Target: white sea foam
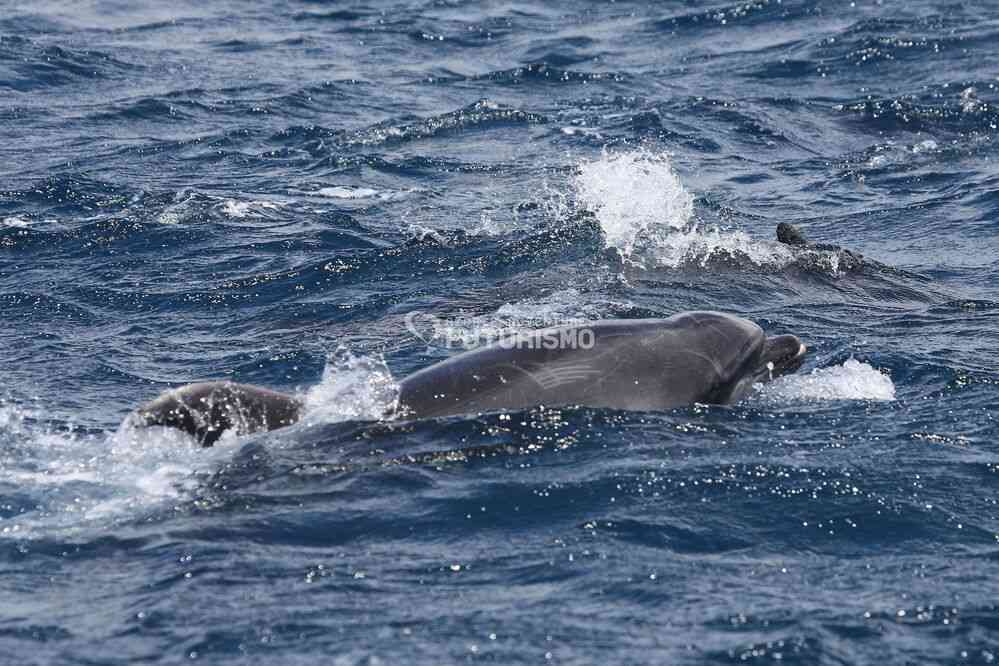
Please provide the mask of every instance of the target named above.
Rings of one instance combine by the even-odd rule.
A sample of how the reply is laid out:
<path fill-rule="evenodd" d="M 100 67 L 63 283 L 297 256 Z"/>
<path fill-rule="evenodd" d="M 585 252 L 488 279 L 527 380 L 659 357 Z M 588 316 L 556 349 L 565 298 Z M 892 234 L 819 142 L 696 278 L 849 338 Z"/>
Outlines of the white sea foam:
<path fill-rule="evenodd" d="M 231 455 L 226 446 L 207 451 L 195 446 L 191 438 L 177 430 L 161 428 L 135 428 L 128 419 L 114 433 L 82 434 L 54 429 L 44 424 L 44 412 L 9 404 L 0 405 L 0 439 L 7 453 L 0 469 L 0 484 L 11 484 L 32 499 L 31 507 L 20 513 L 0 521 L 0 537 L 33 538 L 55 534 L 70 535 L 89 528 L 105 528 L 192 496 L 200 475 L 210 473 L 221 459 Z"/>
<path fill-rule="evenodd" d="M 318 190 L 317 194 L 324 197 L 340 199 L 358 199 L 373 198 L 379 195 L 379 191 L 371 188 L 359 187 L 334 186 L 330 187 L 325 187 Z"/>
<path fill-rule="evenodd" d="M 222 209 L 223 213 L 232 218 L 241 219 L 248 217 L 261 217 L 262 211 L 269 210 L 279 210 L 283 205 L 277 202 L 263 200 L 241 201 L 233 199 L 226 199 L 222 205 Z"/>
<path fill-rule="evenodd" d="M 226 432 L 210 450 L 198 447 L 192 437 L 174 428 L 139 426 L 127 417 L 114 433 L 82 434 L 44 425 L 44 410 L 34 410 L 0 400 L 0 486 L 14 486 L 31 499 L 31 506 L 9 518 L 0 520 L 0 537 L 35 538 L 55 535 L 70 536 L 91 529 L 105 529 L 193 499 L 206 478 L 232 457 L 242 440 L 233 432 Z M 399 388 L 381 359 L 353 355 L 341 349 L 329 361 L 322 380 L 304 395 L 307 411 L 302 420 L 304 425 L 352 420 L 376 420 L 394 412 Z"/>
<path fill-rule="evenodd" d="M 708 230 L 693 229 L 686 231 L 677 231 L 658 237 L 655 245 L 651 250 L 656 262 L 661 266 L 673 268 L 687 264 L 707 265 L 709 261 L 726 260 L 748 260 L 759 266 L 782 268 L 795 260 L 795 254 L 788 246 L 775 242 L 758 240 L 741 231 L 724 232 L 716 228 Z"/>
<path fill-rule="evenodd" d="M 381 189 L 381 190 L 367 187 L 344 185 L 335 185 L 321 188 L 311 193 L 322 197 L 347 201 L 352 200 L 361 201 L 371 199 L 382 201 L 395 201 L 404 199 L 415 193 L 426 192 L 421 188 L 408 188 L 400 190 Z"/>
<path fill-rule="evenodd" d="M 501 236 L 510 232 L 517 228 L 516 221 L 500 220 L 487 211 L 481 211 L 478 222 L 465 227 L 462 231 L 468 236 L 482 238 Z M 444 247 L 453 246 L 456 237 L 449 234 L 449 230 L 431 228 L 418 224 L 410 224 L 407 229 L 409 237 L 415 240 L 424 241 L 430 238 L 436 243 Z"/>
<path fill-rule="evenodd" d="M 519 321 L 527 323 L 537 323 L 536 327 L 557 325 L 567 323 L 577 323 L 601 318 L 605 314 L 608 303 L 596 300 L 590 295 L 573 288 L 553 292 L 544 297 L 527 299 L 502 305 L 496 312 L 495 319 L 502 321 Z"/>
<path fill-rule="evenodd" d="M 768 401 L 805 400 L 867 400 L 890 401 L 895 399 L 895 387 L 890 377 L 868 364 L 851 358 L 841 365 L 816 369 L 806 374 L 792 374 L 777 379 L 769 384 L 756 386 L 759 396 Z"/>
<path fill-rule="evenodd" d="M 498 221 L 495 217 L 488 212 L 484 211 L 480 214 L 479 223 L 472 226 L 467 230 L 471 235 L 482 237 L 498 236 L 509 232 L 513 230 L 514 226 L 503 222 Z"/>
<path fill-rule="evenodd" d="M 0 402 L 0 433 L 18 434 L 22 432 L 24 427 L 24 411 L 11 404 Z"/>
<path fill-rule="evenodd" d="M 2 218 L 0 218 L 0 227 L 17 228 L 29 228 L 32 224 L 30 220 L 22 216 L 15 215 Z"/>
<path fill-rule="evenodd" d="M 599 130 L 583 126 L 565 126 L 560 128 L 560 131 L 564 134 L 570 136 L 578 135 L 587 136 L 591 136 L 595 138 L 601 138 L 602 136 Z"/>
<path fill-rule="evenodd" d="M 410 224 L 408 228 L 409 237 L 414 240 L 421 241 L 425 241 L 429 239 L 442 246 L 446 247 L 451 245 L 452 241 L 443 233 L 437 230 L 417 224 Z"/>
<path fill-rule="evenodd" d="M 919 159 L 913 156 L 938 153 L 941 149 L 939 143 L 933 139 L 925 139 L 910 146 L 890 140 L 884 143 L 876 145 L 870 149 L 873 153 L 862 166 L 866 169 L 881 169 L 898 165 L 906 165 L 914 163 Z M 864 180 L 864 173 L 856 175 L 860 180 Z"/>
<path fill-rule="evenodd" d="M 194 192 L 187 190 L 183 190 L 176 193 L 173 198 L 173 203 L 165 207 L 157 217 L 157 221 L 161 224 L 166 225 L 179 225 L 192 211 L 197 197 Z"/>
<path fill-rule="evenodd" d="M 962 112 L 966 114 L 973 114 L 988 109 L 988 106 L 980 101 L 977 96 L 977 90 L 973 87 L 967 87 L 960 92 L 960 100 L 962 104 Z"/>

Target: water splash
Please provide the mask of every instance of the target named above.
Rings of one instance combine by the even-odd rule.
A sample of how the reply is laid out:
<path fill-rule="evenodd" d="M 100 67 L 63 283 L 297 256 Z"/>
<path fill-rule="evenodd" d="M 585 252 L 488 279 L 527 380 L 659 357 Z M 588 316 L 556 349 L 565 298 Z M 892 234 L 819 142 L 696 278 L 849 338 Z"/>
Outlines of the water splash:
<path fill-rule="evenodd" d="M 683 184 L 675 171 L 668 155 L 643 150 L 614 154 L 604 151 L 598 159 L 581 163 L 572 184 L 576 205 L 593 214 L 603 230 L 607 246 L 618 250 L 627 261 L 644 266 L 652 265 L 670 268 L 691 265 L 707 266 L 709 262 L 730 261 L 745 263 L 772 270 L 780 270 L 796 262 L 836 275 L 839 271 L 839 259 L 836 252 L 795 249 L 774 241 L 754 239 L 744 232 L 725 230 L 715 226 L 703 227 L 694 213 L 692 195 Z M 567 197 L 558 197 L 547 191 L 549 215 L 564 217 L 573 209 Z"/>
<path fill-rule="evenodd" d="M 0 440 L 8 453 L 0 470 L 0 487 L 9 517 L 0 520 L 0 537 L 35 538 L 54 535 L 71 536 L 88 529 L 107 529 L 129 519 L 192 496 L 203 474 L 210 473 L 221 459 L 231 455 L 226 445 L 207 451 L 195 446 L 191 438 L 177 430 L 162 428 L 137 428 L 127 418 L 114 433 L 85 433 L 57 428 L 45 422 L 44 411 L 8 403 L 0 406 Z M 17 496 L 32 497 L 30 505 L 19 504 Z"/>
<path fill-rule="evenodd" d="M 693 225 L 693 197 L 680 180 L 673 167 L 668 155 L 641 151 L 613 154 L 604 151 L 599 159 L 581 163 L 573 184 L 577 199 L 584 208 L 595 214 L 605 234 L 607 245 L 618 249 L 625 255 L 632 254 L 641 236 L 649 231 L 665 228 L 676 230 L 690 229 Z"/>
<path fill-rule="evenodd" d="M 741 231 L 723 232 L 718 228 L 703 231 L 696 229 L 674 232 L 665 237 L 659 238 L 653 252 L 657 265 L 672 268 L 692 264 L 704 267 L 711 261 L 748 261 L 757 266 L 780 269 L 794 262 L 796 258 L 794 251 L 786 245 L 769 241 L 760 241 Z"/>
<path fill-rule="evenodd" d="M 895 399 L 895 387 L 890 377 L 869 364 L 851 358 L 841 365 L 825 368 L 814 369 L 810 373 L 784 376 L 767 385 L 757 385 L 756 389 L 760 397 L 769 402 L 782 402 L 788 400 L 866 400 L 891 401 Z"/>
<path fill-rule="evenodd" d="M 139 426 L 128 416 L 114 432 L 88 433 L 47 424 L 43 410 L 0 400 L 0 506 L 7 518 L 0 518 L 0 538 L 71 537 L 88 530 L 107 530 L 143 515 L 193 498 L 208 476 L 229 460 L 243 439 L 227 431 L 211 449 L 198 448 L 193 438 L 177 429 Z M 391 414 L 397 405 L 398 387 L 382 360 L 354 355 L 342 349 L 330 359 L 321 382 L 307 391 L 305 424 L 381 419 Z M 31 497 L 31 504 L 24 504 L 19 497 Z"/>
<path fill-rule="evenodd" d="M 398 385 L 383 359 L 356 355 L 341 346 L 328 360 L 320 383 L 310 388 L 305 395 L 306 412 L 301 421 L 307 426 L 353 420 L 377 420 L 388 417 L 396 408 L 398 401 Z"/>

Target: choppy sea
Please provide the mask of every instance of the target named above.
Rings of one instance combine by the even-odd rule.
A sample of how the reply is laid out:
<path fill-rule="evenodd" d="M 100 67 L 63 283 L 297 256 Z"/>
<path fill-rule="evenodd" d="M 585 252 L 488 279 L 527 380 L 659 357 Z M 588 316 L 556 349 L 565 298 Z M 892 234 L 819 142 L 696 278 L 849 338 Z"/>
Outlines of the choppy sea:
<path fill-rule="evenodd" d="M 999 3 L 752 0 L 745 2 L 464 2 L 455 0 L 343 3 L 286 0 L 155 3 L 41 1 L 0 3 L 0 663 L 21 664 L 251 663 L 416 664 L 485 663 L 644 664 L 988 664 L 999 656 L 999 110 Z M 556 408 L 409 423 L 381 420 L 395 380 L 476 343 L 548 323 L 666 316 L 688 309 L 726 310 L 803 339 L 812 351 L 800 373 L 760 388 L 741 404 L 650 413 Z M 171 386 L 220 377 L 305 394 L 310 410 L 299 425 L 199 449 L 181 433 L 130 428 L 128 412 Z M 798 224 L 811 240 L 864 254 L 858 265 L 834 250 L 796 251 L 774 241 L 778 222 Z"/>

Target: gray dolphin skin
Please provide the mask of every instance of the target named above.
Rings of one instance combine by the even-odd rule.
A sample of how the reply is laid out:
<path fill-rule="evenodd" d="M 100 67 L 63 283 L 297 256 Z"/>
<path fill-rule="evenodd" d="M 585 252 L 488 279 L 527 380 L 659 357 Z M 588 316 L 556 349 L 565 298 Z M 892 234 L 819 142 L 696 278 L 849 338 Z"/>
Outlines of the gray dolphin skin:
<path fill-rule="evenodd" d="M 687 312 L 667 319 L 611 320 L 531 332 L 456 356 L 410 375 L 401 384 L 400 404 L 418 418 L 529 408 L 537 405 L 554 406 L 577 405 L 639 411 L 664 410 L 697 402 L 723 404 L 740 401 L 755 382 L 769 380 L 772 362 L 774 375 L 799 367 L 806 349 L 795 336 L 766 337 L 759 325 L 745 319 L 715 312 Z"/>
<path fill-rule="evenodd" d="M 296 423 L 304 409 L 303 403 L 293 396 L 251 385 L 224 381 L 191 384 L 177 389 L 170 390 L 136 410 L 135 415 L 138 424 L 173 427 L 194 436 L 202 446 L 211 447 L 225 431 L 232 429 L 241 434 L 271 430 Z"/>
<path fill-rule="evenodd" d="M 837 253 L 841 267 L 846 270 L 856 270 L 860 268 L 866 263 L 877 263 L 867 261 L 862 254 L 832 244 L 816 243 L 810 242 L 799 227 L 783 221 L 776 226 L 776 235 L 778 242 L 788 246 L 808 250 Z"/>
<path fill-rule="evenodd" d="M 534 331 L 507 338 L 488 346 L 466 352 L 412 374 L 401 381 L 397 418 L 418 419 L 523 409 L 538 406 L 577 406 L 642 411 L 664 410 L 696 403 L 729 404 L 741 400 L 754 385 L 795 370 L 802 364 L 807 348 L 793 335 L 767 337 L 757 324 L 736 316 L 706 311 L 682 313 L 667 319 L 611 320 Z M 261 388 L 227 382 L 196 384 L 169 392 L 136 411 L 141 424 L 173 426 L 194 435 L 205 446 L 211 446 L 226 429 L 234 428 L 241 434 L 272 429 L 296 422 L 304 409 L 298 398 Z"/>

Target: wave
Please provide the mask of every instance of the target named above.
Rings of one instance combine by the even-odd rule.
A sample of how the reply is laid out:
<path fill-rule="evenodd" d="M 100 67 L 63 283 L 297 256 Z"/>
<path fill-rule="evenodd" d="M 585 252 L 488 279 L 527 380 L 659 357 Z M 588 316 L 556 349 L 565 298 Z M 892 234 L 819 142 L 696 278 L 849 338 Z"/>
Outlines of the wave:
<path fill-rule="evenodd" d="M 544 62 L 538 62 L 510 69 L 495 71 L 459 80 L 487 81 L 499 84 L 514 85 L 530 83 L 576 84 L 587 84 L 593 82 L 627 82 L 630 77 L 621 73 L 607 72 L 583 72 L 560 68 Z M 434 80 L 441 80 L 438 76 Z"/>
<path fill-rule="evenodd" d="M 543 124 L 549 121 L 544 116 L 509 107 L 484 99 L 458 110 L 431 117 L 411 123 L 385 123 L 347 134 L 342 141 L 345 145 L 359 145 L 368 146 L 403 142 L 449 135 L 459 131 L 488 129 L 501 126 Z"/>
<path fill-rule="evenodd" d="M 123 209 L 132 201 L 135 192 L 129 188 L 112 182 L 95 179 L 84 173 L 67 173 L 46 177 L 23 189 L 0 191 L 0 206 L 21 208 L 29 206 L 44 210 L 49 214 L 58 215 L 62 210 L 86 215 L 100 209 L 104 211 L 114 211 Z"/>
<path fill-rule="evenodd" d="M 964 52 L 973 49 L 982 55 L 997 43 L 997 32 L 980 25 L 970 30 L 967 23 L 957 18 L 936 14 L 909 18 L 887 18 L 879 17 L 864 19 L 855 23 L 832 38 L 824 38 L 814 48 L 813 57 L 828 67 L 843 66 L 855 68 L 874 68 L 895 62 L 900 69 L 906 61 L 922 65 L 928 58 L 954 51 Z"/>
<path fill-rule="evenodd" d="M 348 10 L 331 10 L 327 11 L 305 12 L 299 12 L 292 15 L 292 18 L 297 21 L 339 22 L 352 22 L 366 18 L 369 15 L 358 11 Z"/>
<path fill-rule="evenodd" d="M 930 94 L 929 97 L 909 95 L 881 98 L 875 97 L 836 105 L 834 109 L 874 130 L 890 132 L 907 131 L 914 132 L 925 131 L 962 133 L 967 132 L 978 132 L 984 135 L 992 135 L 999 127 L 999 107 L 992 103 L 978 99 L 976 89 L 970 86 L 959 90 L 947 91 L 942 101 L 938 101 L 939 94 Z"/>
<path fill-rule="evenodd" d="M 117 79 L 142 71 L 144 67 L 115 57 L 108 53 L 95 50 L 82 50 L 54 45 L 44 45 L 19 36 L 0 36 L 0 61 L 4 66 L 0 73 L 0 88 L 6 87 L 19 92 L 28 92 L 85 81 Z M 3 76 L 4 71 L 9 72 L 7 77 Z"/>
<path fill-rule="evenodd" d="M 751 0 L 746 2 L 722 5 L 703 10 L 657 19 L 651 23 L 651 28 L 656 32 L 668 32 L 720 28 L 731 26 L 750 27 L 771 23 L 786 24 L 794 20 L 813 16 L 822 12 L 821 4 L 784 2 L 780 0 Z"/>
<path fill-rule="evenodd" d="M 333 129 L 319 125 L 291 126 L 271 136 L 269 140 L 283 146 L 303 150 L 318 158 L 329 159 L 333 153 L 336 160 L 345 160 L 344 165 L 354 162 L 376 167 L 382 165 L 387 169 L 406 169 L 408 164 L 397 165 L 381 156 L 353 156 L 334 153 L 340 150 L 399 144 L 430 138 L 448 137 L 455 133 L 509 126 L 545 124 L 549 120 L 544 116 L 503 105 L 485 98 L 465 107 L 438 115 L 408 120 L 393 119 L 358 129 Z M 452 158 L 432 158 L 414 156 L 407 159 L 412 166 L 435 165 L 442 161 L 460 163 Z M 481 170 L 483 166 L 477 165 L 473 170 Z"/>

